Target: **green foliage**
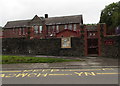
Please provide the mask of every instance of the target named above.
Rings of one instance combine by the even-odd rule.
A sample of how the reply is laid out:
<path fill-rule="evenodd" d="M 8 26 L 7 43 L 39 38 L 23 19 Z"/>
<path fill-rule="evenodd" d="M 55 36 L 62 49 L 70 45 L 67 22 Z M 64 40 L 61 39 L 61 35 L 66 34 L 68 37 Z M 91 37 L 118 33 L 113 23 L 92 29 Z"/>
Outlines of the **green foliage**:
<path fill-rule="evenodd" d="M 15 63 L 50 63 L 59 62 L 63 62 L 76 61 L 82 61 L 80 60 L 75 60 L 67 59 L 57 58 L 53 58 L 39 57 L 30 57 L 16 56 L 6 55 L 2 55 L 2 64 L 6 64 Z"/>
<path fill-rule="evenodd" d="M 100 19 L 100 23 L 106 23 L 108 28 L 110 29 L 108 30 L 114 31 L 115 28 L 119 25 L 120 25 L 120 0 L 119 2 L 113 3 L 107 6 L 102 10 Z"/>

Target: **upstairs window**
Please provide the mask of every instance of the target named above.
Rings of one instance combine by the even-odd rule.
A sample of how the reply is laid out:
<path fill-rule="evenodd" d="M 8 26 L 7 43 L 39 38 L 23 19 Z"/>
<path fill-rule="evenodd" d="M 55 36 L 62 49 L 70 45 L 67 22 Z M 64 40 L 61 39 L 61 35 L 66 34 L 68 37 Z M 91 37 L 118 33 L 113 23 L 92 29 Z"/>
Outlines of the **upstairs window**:
<path fill-rule="evenodd" d="M 68 29 L 71 30 L 72 30 L 72 24 L 70 24 Z"/>
<path fill-rule="evenodd" d="M 52 34 L 51 33 L 51 26 L 48 26 L 48 35 Z"/>
<path fill-rule="evenodd" d="M 52 35 L 55 36 L 55 26 L 52 26 Z"/>
<path fill-rule="evenodd" d="M 56 27 L 56 31 L 58 34 L 59 30 L 59 25 L 57 25 Z"/>
<path fill-rule="evenodd" d="M 88 37 L 95 37 L 97 35 L 96 32 L 88 32 Z"/>
<path fill-rule="evenodd" d="M 67 25 L 65 25 L 64 29 L 67 29 Z"/>
<path fill-rule="evenodd" d="M 41 26 L 39 26 L 39 33 L 43 33 L 42 32 L 43 27 Z"/>
<path fill-rule="evenodd" d="M 34 31 L 37 35 L 38 33 L 38 26 L 34 26 Z"/>
<path fill-rule="evenodd" d="M 76 24 L 74 24 L 74 31 L 78 30 L 77 29 Z"/>
<path fill-rule="evenodd" d="M 13 29 L 13 35 L 15 33 L 15 29 Z"/>
<path fill-rule="evenodd" d="M 52 26 L 52 31 L 54 34 L 55 28 L 55 26 Z"/>
<path fill-rule="evenodd" d="M 22 35 L 21 30 L 21 28 L 19 28 L 19 35 Z"/>
<path fill-rule="evenodd" d="M 25 28 L 23 28 L 23 35 L 25 35 Z"/>

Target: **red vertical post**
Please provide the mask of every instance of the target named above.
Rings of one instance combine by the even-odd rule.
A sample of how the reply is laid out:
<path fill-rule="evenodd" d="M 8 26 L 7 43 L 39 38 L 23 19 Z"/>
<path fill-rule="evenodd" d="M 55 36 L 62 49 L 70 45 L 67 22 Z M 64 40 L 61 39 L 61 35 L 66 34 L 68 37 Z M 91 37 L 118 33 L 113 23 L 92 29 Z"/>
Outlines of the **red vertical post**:
<path fill-rule="evenodd" d="M 101 56 L 101 40 L 100 33 L 101 35 L 100 31 L 101 27 L 100 29 L 100 23 L 97 27 L 98 33 L 98 56 Z"/>
<path fill-rule="evenodd" d="M 84 30 L 84 35 L 85 47 L 84 46 L 85 56 L 89 55 L 88 54 L 88 50 L 87 41 L 87 31 L 85 27 Z"/>
<path fill-rule="evenodd" d="M 45 24 L 44 24 L 42 29 L 42 33 L 45 39 L 47 36 L 47 28 Z"/>
<path fill-rule="evenodd" d="M 34 37 L 34 27 L 31 27 L 30 30 L 30 39 L 33 39 Z"/>
<path fill-rule="evenodd" d="M 107 28 L 105 23 L 104 26 L 104 37 L 106 37 L 106 28 Z"/>

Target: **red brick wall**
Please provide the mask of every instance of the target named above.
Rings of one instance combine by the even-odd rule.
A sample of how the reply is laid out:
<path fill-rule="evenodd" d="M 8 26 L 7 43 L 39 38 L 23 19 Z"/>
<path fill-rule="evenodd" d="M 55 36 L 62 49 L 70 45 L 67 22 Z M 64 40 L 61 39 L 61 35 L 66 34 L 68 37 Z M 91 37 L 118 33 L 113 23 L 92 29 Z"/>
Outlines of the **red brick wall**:
<path fill-rule="evenodd" d="M 78 32 L 74 32 L 66 30 L 66 31 L 61 32 L 56 35 L 57 38 L 64 37 L 77 37 L 78 36 L 77 33 Z"/>
<path fill-rule="evenodd" d="M 46 27 L 46 34 L 48 38 L 50 37 L 50 34 L 53 34 L 58 32 L 56 32 L 56 27 L 57 27 L 57 25 L 49 25 L 49 26 L 47 25 L 47 27 Z M 65 25 L 58 25 L 59 26 L 59 32 L 61 32 L 62 31 L 65 30 Z M 80 29 L 80 24 L 76 24 L 76 30 L 79 30 Z M 72 24 L 72 30 L 74 29 L 74 24 Z M 69 26 L 69 24 L 66 24 L 67 25 L 67 29 L 69 29 L 68 25 Z M 55 26 L 54 30 L 52 28 L 53 26 Z M 71 36 L 74 35 L 72 34 Z M 67 32 L 66 34 L 68 34 Z M 53 37 L 55 37 L 55 35 Z M 69 34 L 70 35 L 70 34 Z M 67 35 L 66 36 L 67 36 Z M 75 36 L 75 35 L 74 36 Z"/>
<path fill-rule="evenodd" d="M 11 28 L 11 29 L 5 29 L 3 30 L 3 36 L 4 38 L 20 38 L 20 37 L 26 37 L 28 33 L 28 28 L 24 28 L 24 33 L 22 31 L 20 32 L 20 28 L 14 28 L 14 29 Z M 22 33 L 20 34 L 20 33 Z"/>

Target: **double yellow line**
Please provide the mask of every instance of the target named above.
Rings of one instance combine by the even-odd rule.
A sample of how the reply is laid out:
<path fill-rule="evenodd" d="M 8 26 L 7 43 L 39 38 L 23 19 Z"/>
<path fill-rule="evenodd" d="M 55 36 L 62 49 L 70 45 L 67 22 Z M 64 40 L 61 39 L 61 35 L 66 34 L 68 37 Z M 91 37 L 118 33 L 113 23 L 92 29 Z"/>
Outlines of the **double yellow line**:
<path fill-rule="evenodd" d="M 4 73 L 15 72 L 23 72 L 21 71 L 0 71 L 0 73 Z"/>
<path fill-rule="evenodd" d="M 120 74 L 120 73 L 95 73 L 99 75 L 103 75 L 114 74 Z"/>

